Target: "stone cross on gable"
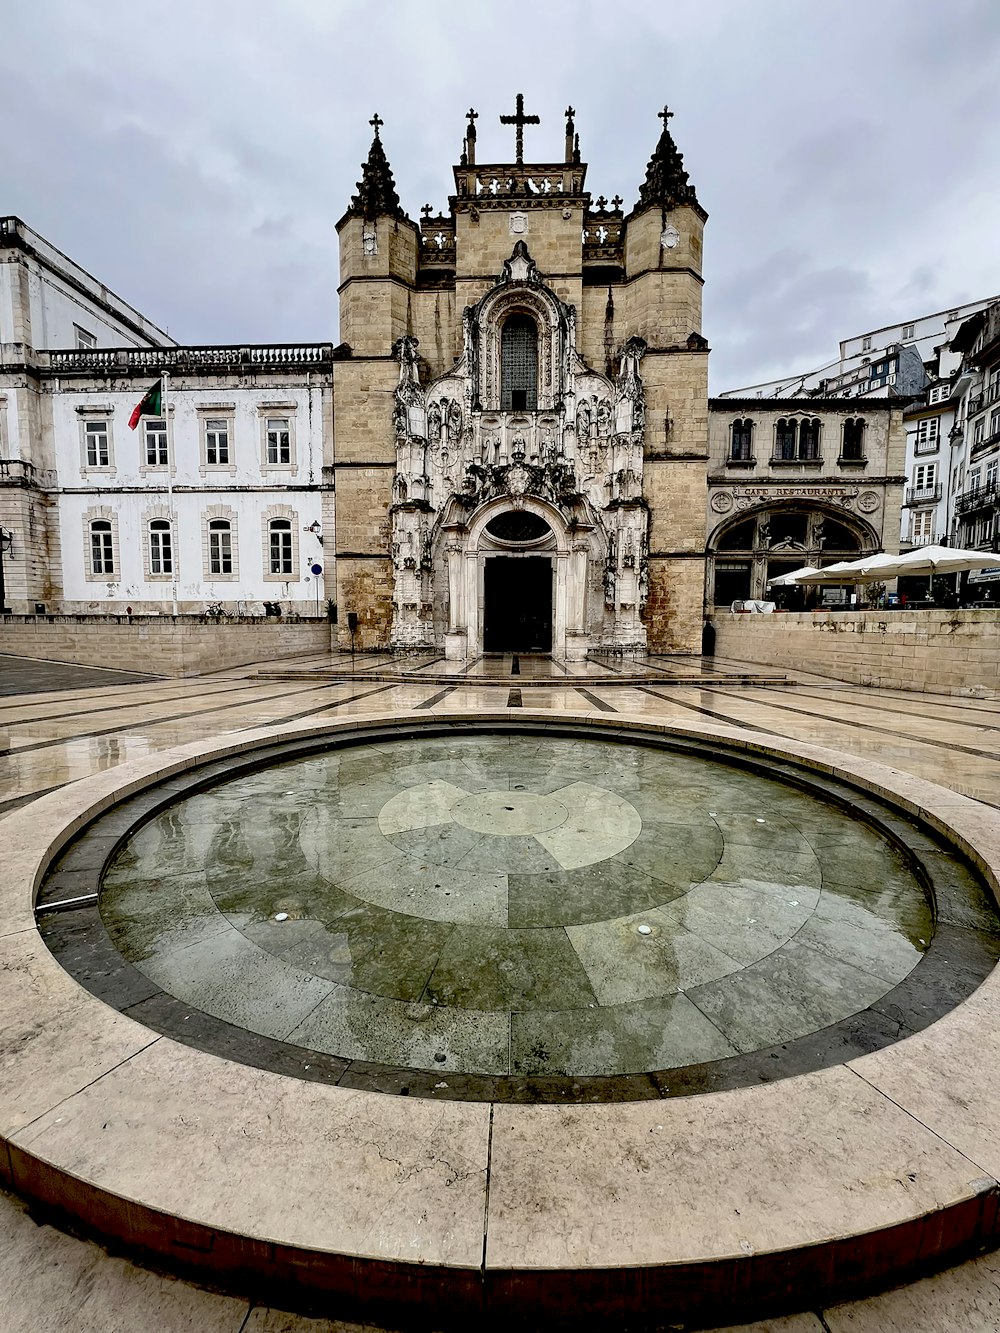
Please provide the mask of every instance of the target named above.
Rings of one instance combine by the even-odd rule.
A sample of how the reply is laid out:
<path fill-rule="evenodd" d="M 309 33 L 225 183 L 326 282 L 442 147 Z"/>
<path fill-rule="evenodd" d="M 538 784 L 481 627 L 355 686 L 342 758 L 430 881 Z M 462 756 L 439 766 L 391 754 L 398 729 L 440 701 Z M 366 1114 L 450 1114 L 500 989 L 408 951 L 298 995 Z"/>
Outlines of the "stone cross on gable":
<path fill-rule="evenodd" d="M 420 208 L 421 213 L 425 219 L 429 219 L 432 213 L 432 207 L 430 204 L 426 204 Z"/>
<path fill-rule="evenodd" d="M 665 105 L 662 111 L 658 113 L 658 117 L 664 120 L 664 129 L 668 128 L 667 121 L 674 116 L 674 113 L 669 110 L 667 105 Z"/>
<path fill-rule="evenodd" d="M 379 116 L 377 111 L 369 122 L 374 128 L 376 138 L 379 138 L 379 129 L 385 122 Z"/>
<path fill-rule="evenodd" d="M 512 115 L 500 115 L 501 124 L 513 124 L 516 128 L 516 165 L 523 165 L 523 127 L 527 124 L 540 124 L 540 117 L 536 115 L 525 115 L 523 108 L 524 94 L 518 93 L 516 97 L 516 113 Z"/>

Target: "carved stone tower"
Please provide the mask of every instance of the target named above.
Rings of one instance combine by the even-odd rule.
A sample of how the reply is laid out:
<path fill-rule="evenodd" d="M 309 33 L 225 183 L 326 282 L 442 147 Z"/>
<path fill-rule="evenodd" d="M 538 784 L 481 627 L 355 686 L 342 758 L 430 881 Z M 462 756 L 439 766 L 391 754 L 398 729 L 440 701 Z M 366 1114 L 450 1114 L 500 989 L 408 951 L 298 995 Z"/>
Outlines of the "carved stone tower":
<path fill-rule="evenodd" d="M 337 598 L 342 614 L 358 614 L 358 646 L 442 652 L 457 661 L 496 651 L 540 651 L 575 660 L 590 652 L 697 651 L 700 645 L 707 445 L 707 347 L 700 333 L 701 237 L 704 218 L 665 123 L 634 212 L 624 217 L 620 199 L 590 201 L 572 108 L 567 109 L 564 160 L 524 163 L 524 127 L 538 123 L 518 96 L 515 114 L 500 119 L 515 127 L 515 163 L 478 165 L 475 111 L 471 111 L 447 214 L 425 207 L 419 229 L 402 212 L 374 118 L 375 136 L 359 190 L 341 224 L 341 347 L 335 374 L 334 468 L 336 480 Z"/>

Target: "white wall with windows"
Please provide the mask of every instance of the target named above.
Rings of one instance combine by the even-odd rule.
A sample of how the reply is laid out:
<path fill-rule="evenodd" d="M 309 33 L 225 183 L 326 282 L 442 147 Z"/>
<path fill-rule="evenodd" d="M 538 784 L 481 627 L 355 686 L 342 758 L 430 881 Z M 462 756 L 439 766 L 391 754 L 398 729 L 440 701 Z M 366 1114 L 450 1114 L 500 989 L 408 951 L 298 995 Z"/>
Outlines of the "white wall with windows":
<path fill-rule="evenodd" d="M 314 575 L 313 566 L 325 567 L 321 482 L 323 390 L 306 384 L 225 388 L 169 384 L 160 417 L 143 417 L 133 432 L 128 419 L 149 384 L 141 383 L 126 391 L 103 392 L 90 387 L 53 396 L 52 405 L 65 611 L 132 606 L 134 612 L 169 609 L 175 599 L 181 611 L 201 610 L 218 601 L 228 610 L 259 614 L 266 600 L 303 614 L 325 613 L 324 574 Z"/>
<path fill-rule="evenodd" d="M 943 382 L 928 389 L 923 402 L 909 407 L 904 417 L 906 432 L 906 488 L 901 518 L 900 543 L 912 547 L 942 542 L 948 535 L 950 498 L 953 487 L 951 431 L 955 421 L 955 408 L 950 399 L 950 382 Z"/>

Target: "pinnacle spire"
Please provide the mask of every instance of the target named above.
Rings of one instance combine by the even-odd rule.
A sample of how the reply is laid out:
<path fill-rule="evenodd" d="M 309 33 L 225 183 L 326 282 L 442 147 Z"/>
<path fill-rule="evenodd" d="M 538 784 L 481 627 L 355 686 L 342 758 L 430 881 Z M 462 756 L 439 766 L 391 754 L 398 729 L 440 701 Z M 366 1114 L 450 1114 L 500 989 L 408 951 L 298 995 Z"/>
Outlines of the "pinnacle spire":
<path fill-rule="evenodd" d="M 384 123 L 376 113 L 369 123 L 374 127 L 374 134 L 367 160 L 362 167 L 362 178 L 357 185 L 357 192 L 352 198 L 348 213 L 371 220 L 380 215 L 387 215 L 400 218 L 407 216 L 401 205 L 392 174 L 379 134 L 379 129 Z"/>
<path fill-rule="evenodd" d="M 683 166 L 683 157 L 677 148 L 669 129 L 668 123 L 673 114 L 666 106 L 657 114 L 663 121 L 663 128 L 658 142 L 648 164 L 644 183 L 640 186 L 638 208 L 659 205 L 669 208 L 685 203 L 697 203 L 696 193 Z"/>

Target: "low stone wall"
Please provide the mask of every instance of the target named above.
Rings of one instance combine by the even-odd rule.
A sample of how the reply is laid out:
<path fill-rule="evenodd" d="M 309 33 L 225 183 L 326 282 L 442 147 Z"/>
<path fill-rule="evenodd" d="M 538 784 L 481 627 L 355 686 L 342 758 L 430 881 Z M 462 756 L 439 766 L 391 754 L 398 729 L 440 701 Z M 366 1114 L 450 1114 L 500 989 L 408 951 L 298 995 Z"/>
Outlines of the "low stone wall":
<path fill-rule="evenodd" d="M 1000 697 L 1000 610 L 924 610 L 805 613 L 771 615 L 716 613 L 716 656 L 810 672 L 849 682 L 898 689 L 914 689 L 933 693 Z"/>
<path fill-rule="evenodd" d="M 190 617 L 154 616 L 112 617 L 82 615 L 78 616 L 8 616 L 0 619 L 0 654 L 119 669 L 175 677 L 193 676 L 237 666 L 331 650 L 331 626 L 325 620 L 289 621 L 279 618 L 254 618 L 209 620 Z"/>

